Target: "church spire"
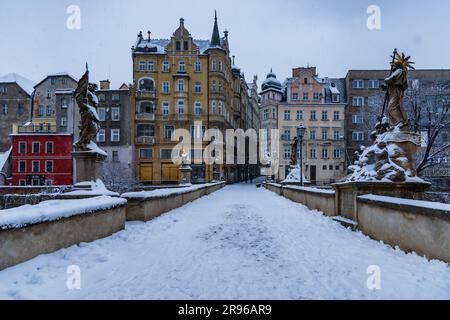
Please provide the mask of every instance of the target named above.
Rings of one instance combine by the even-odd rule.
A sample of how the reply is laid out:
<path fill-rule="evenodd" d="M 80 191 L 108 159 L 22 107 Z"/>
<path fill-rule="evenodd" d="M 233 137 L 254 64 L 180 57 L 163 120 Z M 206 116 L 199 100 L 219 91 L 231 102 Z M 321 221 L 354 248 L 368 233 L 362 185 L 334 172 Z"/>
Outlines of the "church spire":
<path fill-rule="evenodd" d="M 220 46 L 221 42 L 220 41 L 220 37 L 218 25 L 217 20 L 217 13 L 215 10 L 215 20 L 214 25 L 213 32 L 211 40 L 211 46 Z"/>

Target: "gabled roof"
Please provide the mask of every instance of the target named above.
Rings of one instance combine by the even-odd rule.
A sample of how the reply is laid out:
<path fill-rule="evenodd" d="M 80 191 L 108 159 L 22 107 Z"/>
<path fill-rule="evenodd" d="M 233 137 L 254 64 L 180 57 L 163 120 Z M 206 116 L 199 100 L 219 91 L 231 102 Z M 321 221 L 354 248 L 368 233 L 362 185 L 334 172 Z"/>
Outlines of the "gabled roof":
<path fill-rule="evenodd" d="M 0 83 L 15 83 L 24 90 L 27 94 L 31 96 L 34 90 L 34 85 L 36 84 L 32 81 L 15 73 L 10 73 L 0 78 Z"/>
<path fill-rule="evenodd" d="M 34 86 L 35 89 L 37 87 L 41 84 L 47 80 L 48 78 L 53 77 L 68 77 L 73 80 L 73 81 L 78 82 L 77 78 L 65 72 L 61 72 L 59 73 L 51 74 L 46 76 L 44 79 Z"/>

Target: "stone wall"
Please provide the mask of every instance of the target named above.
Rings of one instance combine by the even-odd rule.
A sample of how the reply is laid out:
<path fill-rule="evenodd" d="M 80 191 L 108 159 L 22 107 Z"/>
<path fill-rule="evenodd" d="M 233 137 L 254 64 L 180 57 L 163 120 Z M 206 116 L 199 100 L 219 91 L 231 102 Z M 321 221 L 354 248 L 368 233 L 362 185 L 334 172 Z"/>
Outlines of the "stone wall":
<path fill-rule="evenodd" d="M 21 228 L 13 228 L 0 230 L 0 270 L 4 269 L 17 264 L 31 259 L 39 255 L 49 253 L 84 242 L 89 242 L 112 235 L 112 234 L 124 229 L 126 218 L 126 210 L 125 206 L 120 206 L 107 210 L 101 210 L 96 212 L 83 214 L 50 222 L 35 224 Z"/>
<path fill-rule="evenodd" d="M 206 185 L 195 190 L 190 190 L 184 191 L 181 189 L 171 194 L 160 196 L 153 196 L 138 198 L 134 198 L 128 197 L 127 212 L 127 221 L 149 221 L 165 213 L 210 194 L 219 190 L 225 186 L 225 183 L 214 184 Z"/>

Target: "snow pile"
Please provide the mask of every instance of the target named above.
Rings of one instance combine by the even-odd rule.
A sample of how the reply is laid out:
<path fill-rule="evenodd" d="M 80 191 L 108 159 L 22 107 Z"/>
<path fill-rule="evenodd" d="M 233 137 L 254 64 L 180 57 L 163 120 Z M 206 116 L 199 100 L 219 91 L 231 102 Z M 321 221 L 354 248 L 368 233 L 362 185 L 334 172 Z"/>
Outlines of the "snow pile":
<path fill-rule="evenodd" d="M 0 210 L 0 229 L 21 228 L 30 225 L 46 222 L 59 220 L 63 218 L 68 218 L 74 216 L 90 213 L 100 210 L 107 210 L 127 203 L 126 199 L 104 196 L 94 198 L 78 200 L 51 200 L 42 202 L 36 205 L 27 205 L 15 208 L 3 210 Z"/>
<path fill-rule="evenodd" d="M 421 201 L 419 200 L 407 199 L 392 197 L 373 195 L 365 195 L 358 198 L 369 200 L 384 202 L 401 205 L 406 205 L 415 207 L 420 208 L 426 208 L 443 211 L 450 212 L 450 204 L 446 204 L 437 202 Z"/>
<path fill-rule="evenodd" d="M 128 199 L 143 199 L 160 198 L 187 193 L 211 186 L 213 186 L 222 183 L 211 183 L 205 184 L 194 185 L 186 187 L 174 188 L 168 188 L 160 189 L 149 191 L 133 192 L 122 194 L 121 197 Z"/>
<path fill-rule="evenodd" d="M 286 186 L 283 188 L 287 189 L 296 190 L 302 191 L 315 193 L 330 194 L 334 195 L 336 191 L 332 190 L 322 189 L 309 187 L 291 186 Z"/>
<path fill-rule="evenodd" d="M 412 253 L 408 254 L 345 228 L 332 219 L 263 189 L 257 189 L 252 185 L 239 184 L 226 187 L 222 190 L 175 210 L 147 223 L 137 222 L 127 223 L 126 229 L 107 238 L 42 255 L 19 265 L 0 271 L 0 299 L 84 299 L 220 300 L 288 300 L 407 299 L 450 299 L 450 266 L 440 261 L 429 261 Z M 76 264 L 81 270 L 81 290 L 67 289 L 67 267 Z M 368 272 L 370 266 L 378 266 L 381 272 L 381 290 L 371 290 L 367 283 L 372 284 L 373 274 Z"/>
<path fill-rule="evenodd" d="M 104 156 L 105 156 L 109 155 L 103 150 L 99 147 L 98 146 L 95 142 L 91 141 L 87 146 L 88 149 L 92 151 L 91 152 L 97 153 Z"/>
<path fill-rule="evenodd" d="M 297 165 L 290 172 L 287 177 L 282 183 L 300 183 L 300 167 L 301 166 Z M 309 181 L 305 178 L 304 173 L 302 173 L 303 177 L 303 183 L 309 183 Z"/>
<path fill-rule="evenodd" d="M 64 194 L 66 195 L 77 196 L 90 195 L 88 196 L 97 195 L 116 196 L 120 196 L 119 194 L 111 191 L 107 189 L 103 182 L 99 178 L 96 182 L 92 181 L 88 182 L 82 182 L 75 185 L 75 187 L 80 187 L 81 189 L 86 188 L 90 190 L 78 190 L 66 193 Z"/>

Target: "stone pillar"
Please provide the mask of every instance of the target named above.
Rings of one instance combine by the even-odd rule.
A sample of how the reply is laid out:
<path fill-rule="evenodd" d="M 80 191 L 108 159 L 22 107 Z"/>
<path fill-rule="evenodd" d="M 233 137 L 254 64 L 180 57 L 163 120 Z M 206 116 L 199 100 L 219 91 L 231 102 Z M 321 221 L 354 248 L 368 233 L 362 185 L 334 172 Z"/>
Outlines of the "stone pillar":
<path fill-rule="evenodd" d="M 74 151 L 73 156 L 75 160 L 75 179 L 74 184 L 82 182 L 96 181 L 98 179 L 103 180 L 103 165 L 105 160 L 107 156 L 100 154 L 96 152 L 88 151 Z"/>
<path fill-rule="evenodd" d="M 182 165 L 180 168 L 180 179 L 179 184 L 182 185 L 189 185 L 191 184 L 191 180 L 192 168 L 188 165 Z"/>

